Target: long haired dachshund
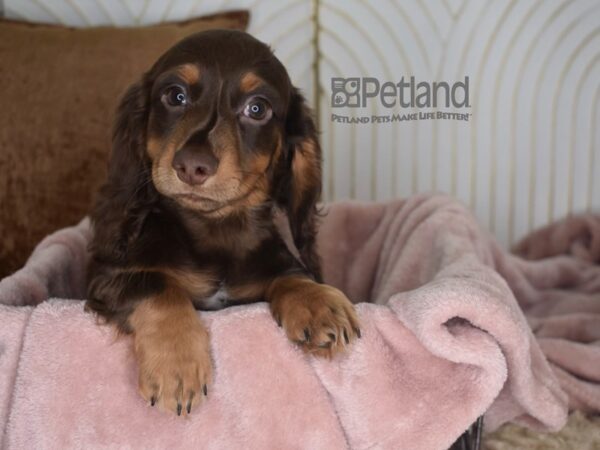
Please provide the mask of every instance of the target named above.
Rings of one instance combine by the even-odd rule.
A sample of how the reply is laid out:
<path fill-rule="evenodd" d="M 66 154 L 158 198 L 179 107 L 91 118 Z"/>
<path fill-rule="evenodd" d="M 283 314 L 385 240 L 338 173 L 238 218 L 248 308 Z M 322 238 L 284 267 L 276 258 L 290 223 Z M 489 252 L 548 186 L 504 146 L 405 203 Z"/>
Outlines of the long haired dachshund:
<path fill-rule="evenodd" d="M 301 94 L 292 85 L 284 67 L 267 46 L 243 32 L 217 30 L 191 35 L 166 52 L 143 77 L 128 90 L 118 108 L 108 177 L 92 213 L 94 232 L 89 270 L 87 307 L 123 333 L 132 335 L 139 369 L 139 390 L 149 403 L 179 414 L 188 413 L 207 395 L 212 377 L 208 332 L 195 310 L 214 310 L 237 304 L 266 300 L 274 317 L 290 339 L 308 353 L 330 357 L 345 348 L 361 332 L 352 304 L 339 290 L 321 283 L 320 265 L 315 246 L 317 214 L 316 204 L 321 190 L 321 153 L 313 121 Z M 297 252 L 291 253 L 274 223 L 275 210 L 285 212 Z"/>

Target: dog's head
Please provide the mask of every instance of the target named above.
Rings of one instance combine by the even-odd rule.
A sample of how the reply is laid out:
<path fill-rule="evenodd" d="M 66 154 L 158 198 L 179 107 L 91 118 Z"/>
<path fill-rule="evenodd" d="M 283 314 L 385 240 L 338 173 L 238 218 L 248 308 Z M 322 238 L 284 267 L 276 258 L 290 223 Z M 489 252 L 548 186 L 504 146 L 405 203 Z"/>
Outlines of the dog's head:
<path fill-rule="evenodd" d="M 321 155 L 314 124 L 301 94 L 292 85 L 284 67 L 267 46 L 244 32 L 215 30 L 195 34 L 185 39 L 166 52 L 142 78 L 127 91 L 119 107 L 114 133 L 108 185 L 112 187 L 113 194 L 129 201 L 149 190 L 175 201 L 178 206 L 208 219 L 221 219 L 242 210 L 268 204 L 276 204 L 287 212 L 295 242 L 299 248 L 314 241 L 315 206 L 321 191 Z"/>
<path fill-rule="evenodd" d="M 274 199 L 295 215 L 316 201 L 320 193 L 320 153 L 314 125 L 301 95 L 292 85 L 285 69 L 267 46 L 244 32 L 217 30 L 199 33 L 182 41 L 163 55 L 141 81 L 131 87 L 120 105 L 114 138 L 113 159 L 144 165 L 149 168 L 153 185 L 159 193 L 176 201 L 183 207 L 210 217 L 222 217 L 241 207 L 252 207 Z M 119 178 L 124 174 L 122 164 L 113 164 Z"/>

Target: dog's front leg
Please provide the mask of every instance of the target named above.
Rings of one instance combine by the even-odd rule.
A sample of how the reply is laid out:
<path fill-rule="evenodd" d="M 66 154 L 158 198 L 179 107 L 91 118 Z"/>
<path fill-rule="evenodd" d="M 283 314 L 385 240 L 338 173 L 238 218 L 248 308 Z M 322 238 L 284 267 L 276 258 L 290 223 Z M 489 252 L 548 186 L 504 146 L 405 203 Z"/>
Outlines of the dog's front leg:
<path fill-rule="evenodd" d="M 212 366 L 210 357 L 208 332 L 200 320 L 189 298 L 182 290 L 168 286 L 163 292 L 138 303 L 129 318 L 129 324 L 133 332 L 135 353 L 139 364 L 139 387 L 141 395 L 153 405 L 157 404 L 160 408 L 174 412 L 179 415 L 183 412 L 189 414 L 192 408 L 207 395 L 207 385 L 211 382 Z"/>
<path fill-rule="evenodd" d="M 341 351 L 356 337 L 361 336 L 358 320 L 352 304 L 344 294 L 334 287 L 318 283 L 304 275 L 290 275 L 277 278 L 270 284 L 266 292 L 266 298 L 270 305 L 271 312 L 279 325 L 283 327 L 289 339 L 300 345 L 302 349 L 309 353 L 330 358 L 335 354 Z"/>

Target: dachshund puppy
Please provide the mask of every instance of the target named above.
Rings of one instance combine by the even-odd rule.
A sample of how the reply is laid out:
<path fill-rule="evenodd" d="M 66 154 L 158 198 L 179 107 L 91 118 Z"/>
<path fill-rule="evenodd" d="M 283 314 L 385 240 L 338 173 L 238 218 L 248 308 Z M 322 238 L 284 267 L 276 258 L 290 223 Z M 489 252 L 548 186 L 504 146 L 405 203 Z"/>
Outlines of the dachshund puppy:
<path fill-rule="evenodd" d="M 321 153 L 314 125 L 301 94 L 292 85 L 285 69 L 267 46 L 243 32 L 217 30 L 191 35 L 166 52 L 142 78 L 127 91 L 118 109 L 108 178 L 91 215 L 94 229 L 89 271 L 87 308 L 132 337 L 139 370 L 139 390 L 149 403 L 180 414 L 190 412 L 207 394 L 212 375 L 208 333 L 195 310 L 214 310 L 237 304 L 266 300 L 275 319 L 290 339 L 310 354 L 331 357 L 361 334 L 352 304 L 339 290 L 321 283 L 320 266 L 315 247 L 317 204 L 321 187 Z M 274 224 L 275 211 L 285 211 L 298 258 L 289 250 Z"/>

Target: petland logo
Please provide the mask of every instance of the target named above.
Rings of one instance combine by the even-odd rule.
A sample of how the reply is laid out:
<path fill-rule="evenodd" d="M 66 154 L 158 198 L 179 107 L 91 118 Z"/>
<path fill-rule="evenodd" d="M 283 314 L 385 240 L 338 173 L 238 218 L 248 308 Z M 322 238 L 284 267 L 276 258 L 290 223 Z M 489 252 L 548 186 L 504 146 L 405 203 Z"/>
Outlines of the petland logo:
<path fill-rule="evenodd" d="M 347 116 L 336 114 L 332 114 L 331 118 L 333 122 L 346 123 L 369 123 L 398 122 L 414 120 L 443 119 L 468 121 L 471 114 L 447 110 L 451 108 L 456 109 L 470 108 L 469 93 L 469 77 L 465 76 L 463 81 L 457 81 L 451 85 L 446 82 L 416 82 L 415 77 L 411 77 L 406 80 L 403 76 L 398 83 L 388 81 L 381 83 L 378 79 L 370 77 L 336 78 L 331 78 L 331 86 L 332 90 L 331 101 L 332 108 L 366 108 L 372 106 L 372 101 L 386 108 L 402 108 L 435 109 L 432 111 L 422 111 L 384 115 L 356 116 Z"/>

